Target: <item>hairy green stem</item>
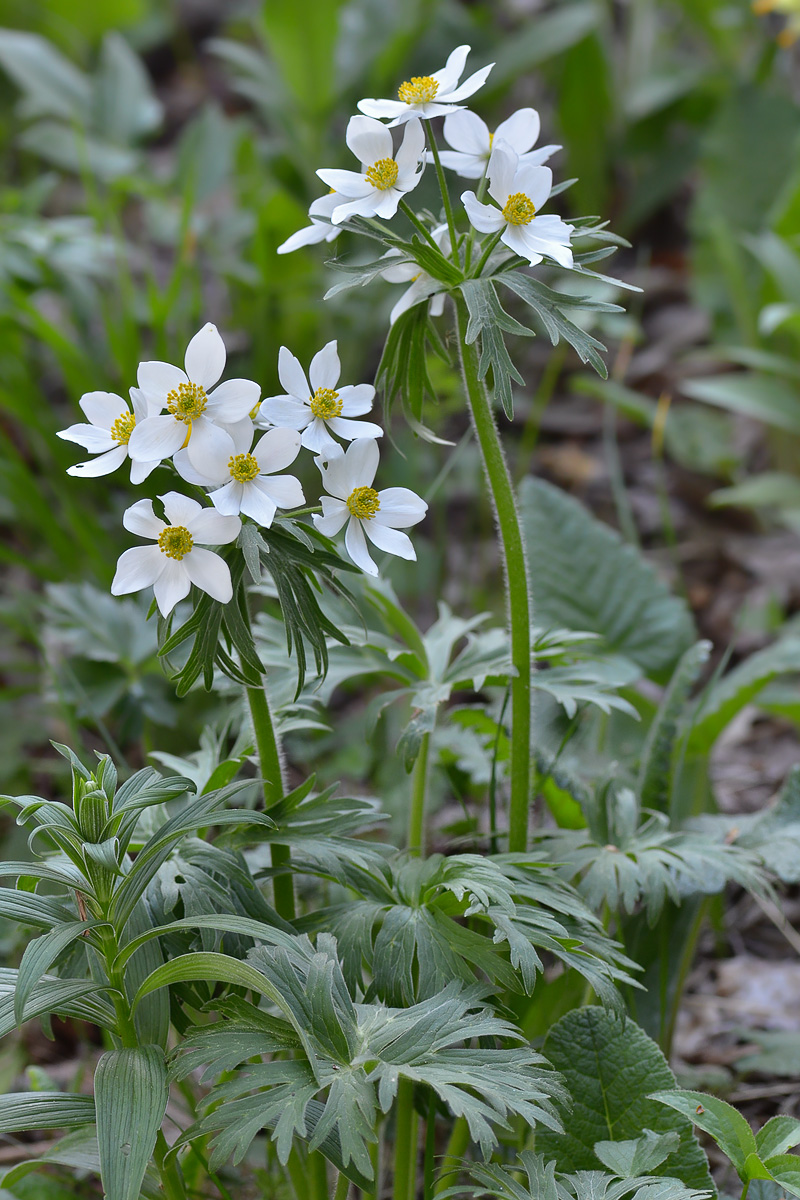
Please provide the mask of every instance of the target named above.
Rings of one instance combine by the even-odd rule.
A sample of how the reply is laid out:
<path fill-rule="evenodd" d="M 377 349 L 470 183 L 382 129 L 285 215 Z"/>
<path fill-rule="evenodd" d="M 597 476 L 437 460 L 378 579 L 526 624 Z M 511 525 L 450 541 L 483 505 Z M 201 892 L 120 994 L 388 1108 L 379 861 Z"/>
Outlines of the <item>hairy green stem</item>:
<path fill-rule="evenodd" d="M 501 239 L 504 230 L 502 229 L 491 235 L 484 247 L 481 257 L 475 270 L 471 277 L 476 277 L 480 276 L 491 254 Z"/>
<path fill-rule="evenodd" d="M 431 121 L 426 119 L 425 124 L 427 128 L 428 140 L 437 176 L 439 186 L 442 197 L 451 245 L 451 253 L 454 261 L 458 266 L 458 258 L 455 223 L 452 205 L 443 168 L 441 164 L 438 147 L 433 131 Z"/>
<path fill-rule="evenodd" d="M 441 1159 L 437 1182 L 434 1188 L 434 1195 L 438 1195 L 452 1185 L 454 1181 L 454 1176 L 467 1150 L 470 1140 L 469 1128 L 465 1117 L 459 1117 L 455 1122 L 444 1155 Z"/>
<path fill-rule="evenodd" d="M 340 1172 L 338 1178 L 334 1195 L 334 1200 L 347 1200 L 350 1188 L 350 1181 L 343 1172 Z"/>
<path fill-rule="evenodd" d="M 478 352 L 475 344 L 467 345 L 465 340 L 468 318 L 465 301 L 459 297 L 456 302 L 457 330 L 463 380 L 498 522 L 504 567 L 512 663 L 515 673 L 510 680 L 511 712 L 509 852 L 526 851 L 530 790 L 531 688 L 531 610 L 524 543 L 512 482 L 502 450 L 491 404 L 478 372 Z"/>
<path fill-rule="evenodd" d="M 263 784 L 264 803 L 267 811 L 280 801 L 284 793 L 284 777 L 280 749 L 266 691 L 261 688 L 247 688 L 246 692 L 253 725 Z M 295 906 L 292 874 L 286 868 L 290 861 L 290 848 L 274 843 L 271 847 L 271 862 L 275 873 L 273 881 L 275 908 L 280 915 L 290 921 L 295 915 Z"/>
<path fill-rule="evenodd" d="M 168 1157 L 169 1148 L 162 1130 L 159 1130 L 154 1149 L 154 1156 L 158 1169 L 165 1197 L 169 1200 L 186 1200 L 187 1193 L 180 1169 L 174 1156 Z"/>
<path fill-rule="evenodd" d="M 422 737 L 418 754 L 414 767 L 412 777 L 411 806 L 408 831 L 408 849 L 413 855 L 425 856 L 425 800 L 427 788 L 430 741 L 430 733 L 425 733 Z"/>
<path fill-rule="evenodd" d="M 413 1100 L 413 1082 L 402 1077 L 399 1081 L 395 1111 L 396 1118 L 394 1156 L 394 1177 L 393 1200 L 415 1200 L 416 1195 L 417 1141 L 418 1120 Z"/>
<path fill-rule="evenodd" d="M 434 249 L 441 254 L 440 248 L 430 232 L 405 201 L 401 199 L 399 202 L 399 208 L 407 218 L 417 229 Z"/>

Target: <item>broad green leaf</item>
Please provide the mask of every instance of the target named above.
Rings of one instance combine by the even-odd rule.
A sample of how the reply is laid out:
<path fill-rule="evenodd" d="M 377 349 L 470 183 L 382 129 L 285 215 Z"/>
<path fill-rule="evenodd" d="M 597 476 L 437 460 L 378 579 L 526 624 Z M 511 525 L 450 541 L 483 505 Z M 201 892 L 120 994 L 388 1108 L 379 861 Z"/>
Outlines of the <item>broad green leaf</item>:
<path fill-rule="evenodd" d="M 0 1097 L 0 1133 L 16 1133 L 34 1130 L 67 1128 L 90 1124 L 95 1121 L 95 1100 L 90 1096 L 58 1092 L 33 1092 L 9 1093 Z"/>
<path fill-rule="evenodd" d="M 77 1171 L 99 1173 L 99 1157 L 94 1127 L 84 1126 L 58 1140 L 36 1158 L 23 1161 L 4 1173 L 1 1180 L 3 1188 L 12 1188 L 16 1182 L 32 1172 L 39 1170 L 44 1163 L 65 1166 Z"/>
<path fill-rule="evenodd" d="M 764 1180 L 773 1178 L 771 1174 L 757 1153 L 751 1153 L 747 1155 L 744 1164 L 744 1178 L 750 1180 Z"/>
<path fill-rule="evenodd" d="M 559 1136 L 546 1131 L 537 1132 L 537 1149 L 548 1159 L 555 1159 L 565 1171 L 596 1170 L 599 1161 L 593 1149 L 597 1142 L 639 1139 L 646 1129 L 658 1134 L 674 1132 L 680 1136 L 680 1146 L 663 1161 L 653 1174 L 676 1177 L 689 1187 L 714 1190 L 705 1157 L 687 1121 L 648 1097 L 654 1086 L 674 1087 L 674 1078 L 660 1049 L 630 1018 L 621 1021 L 599 1007 L 586 1007 L 571 1011 L 552 1028 L 542 1048 L 546 1058 L 562 1075 L 573 1102 L 572 1110 L 564 1113 L 565 1132 Z"/>
<path fill-rule="evenodd" d="M 757 1145 L 755 1137 L 746 1119 L 730 1105 L 716 1097 L 695 1091 L 674 1089 L 669 1091 L 653 1092 L 650 1098 L 679 1112 L 713 1138 L 730 1160 L 743 1180 L 747 1177 L 745 1164 L 749 1155 L 757 1155 Z"/>
<path fill-rule="evenodd" d="M 680 1142 L 679 1134 L 673 1131 L 657 1134 L 650 1130 L 645 1130 L 640 1138 L 621 1141 L 603 1141 L 595 1144 L 594 1152 L 603 1164 L 614 1174 L 624 1179 L 648 1174 L 663 1163 L 667 1157 L 678 1149 Z"/>
<path fill-rule="evenodd" d="M 800 671 L 800 638 L 787 637 L 751 655 L 742 663 L 726 674 L 708 690 L 688 733 L 687 748 L 690 753 L 707 754 L 717 738 L 737 713 L 750 703 L 769 682 L 781 675 Z"/>
<path fill-rule="evenodd" d="M 331 100 L 338 89 L 336 45 L 339 26 L 339 12 L 343 0 L 306 0 L 302 20 L 298 21 L 298 11 L 294 0 L 270 0 L 261 6 L 262 24 L 274 59 L 299 110 L 309 118 L 319 121 L 328 113 Z"/>
<path fill-rule="evenodd" d="M 695 640 L 693 621 L 685 602 L 673 595 L 635 548 L 623 543 L 617 532 L 594 518 L 575 500 L 543 480 L 527 478 L 520 485 L 520 508 L 526 544 L 534 609 L 539 623 L 598 633 L 606 648 L 630 658 L 651 675 L 663 676 Z"/>
<path fill-rule="evenodd" d="M 744 1074 L 755 1072 L 792 1078 L 800 1074 L 800 1033 L 777 1031 L 748 1030 L 746 1040 L 762 1047 L 760 1052 L 743 1054 L 736 1062 L 737 1070 Z M 792 848 L 796 848 L 793 841 Z"/>
<path fill-rule="evenodd" d="M 153 939 L 179 932 L 206 929 L 237 934 L 276 944 L 289 945 L 296 935 L 288 928 L 267 926 L 262 922 L 246 917 L 225 914 L 215 915 L 194 916 L 174 921 L 164 925 L 143 931 L 121 948 L 115 962 L 117 968 L 123 967 L 135 953 Z"/>
<path fill-rule="evenodd" d="M 102 1056 L 95 1071 L 94 1084 L 100 1169 L 106 1200 L 139 1200 L 142 1183 L 166 1109 L 168 1094 L 166 1067 L 162 1049 L 155 1046 L 143 1046 L 135 1048 L 110 1051 Z"/>
<path fill-rule="evenodd" d="M 132 1005 L 134 1012 L 144 997 L 161 988 L 176 983 L 200 980 L 225 982 L 252 990 L 270 999 L 285 1011 L 285 1003 L 273 985 L 269 983 L 263 974 L 247 964 L 238 961 L 223 954 L 202 952 L 178 956 L 156 969 L 139 987 Z"/>
<path fill-rule="evenodd" d="M 769 1119 L 755 1135 L 758 1153 L 761 1159 L 765 1162 L 773 1156 L 783 1154 L 790 1149 L 800 1144 L 800 1121 L 787 1115 L 778 1115 Z"/>
<path fill-rule="evenodd" d="M 642 807 L 667 812 L 669 807 L 673 770 L 673 758 L 686 705 L 692 690 L 710 654 L 711 642 L 700 641 L 686 651 L 680 659 L 662 699 L 657 713 L 648 732 L 640 762 L 638 786 Z"/>
<path fill-rule="evenodd" d="M 80 922 L 68 922 L 55 928 L 33 940 L 27 945 L 20 964 L 14 1003 L 14 1016 L 17 1023 L 21 1023 L 26 1001 L 36 984 L 66 948 L 75 940 L 98 926 L 99 922 Z"/>
<path fill-rule="evenodd" d="M 737 485 L 716 490 L 709 498 L 709 503 L 715 507 L 733 506 L 743 508 L 774 508 L 788 510 L 800 510 L 800 480 L 797 476 L 783 472 L 771 471 L 754 475 Z"/>
<path fill-rule="evenodd" d="M 794 433 L 800 432 L 800 401 L 795 388 L 781 379 L 762 374 L 737 372 L 733 374 L 681 382 L 681 391 L 689 397 L 751 417 L 764 421 L 768 425 Z"/>
<path fill-rule="evenodd" d="M 782 1189 L 789 1192 L 796 1197 L 800 1197 L 800 1157 L 788 1154 L 778 1154 L 769 1158 L 765 1164 L 772 1178 L 779 1183 Z"/>
<path fill-rule="evenodd" d="M 170 1000 L 168 992 L 161 990 L 143 999 L 134 1017 L 135 1026 L 140 1042 L 146 1045 L 157 1045 L 166 1050 L 170 1026 Z M 129 998 L 149 975 L 163 963 L 162 947 L 158 940 L 151 940 L 140 947 L 140 952 L 135 961 L 130 963 L 125 978 L 125 989 Z M 123 948 L 129 940 L 151 929 L 153 918 L 144 898 L 141 898 L 135 907 L 127 923 L 121 943 Z"/>

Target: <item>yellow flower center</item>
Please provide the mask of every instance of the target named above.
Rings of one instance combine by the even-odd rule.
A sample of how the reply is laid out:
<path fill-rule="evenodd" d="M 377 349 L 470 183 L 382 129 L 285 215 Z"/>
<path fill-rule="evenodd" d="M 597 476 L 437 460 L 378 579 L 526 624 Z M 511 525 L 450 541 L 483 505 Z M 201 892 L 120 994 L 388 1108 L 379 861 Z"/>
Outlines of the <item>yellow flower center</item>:
<path fill-rule="evenodd" d="M 167 408 L 176 420 L 189 424 L 201 415 L 206 407 L 208 399 L 204 388 L 189 381 L 180 383 L 178 387 L 167 394 Z"/>
<path fill-rule="evenodd" d="M 258 413 L 261 405 L 261 401 L 259 401 L 249 413 L 249 417 L 251 420 L 255 420 Z"/>
<path fill-rule="evenodd" d="M 158 544 L 161 552 L 171 559 L 181 560 L 193 549 L 193 538 L 188 529 L 182 526 L 166 527 L 159 535 Z"/>
<path fill-rule="evenodd" d="M 135 415 L 131 412 L 125 411 L 115 421 L 111 427 L 110 432 L 112 438 L 116 441 L 123 445 L 127 445 L 136 423 Z"/>
<path fill-rule="evenodd" d="M 394 186 L 398 177 L 398 167 L 396 161 L 392 158 L 384 158 L 376 161 L 366 172 L 365 178 L 371 185 L 379 190 L 386 190 Z"/>
<path fill-rule="evenodd" d="M 260 473 L 260 467 L 258 461 L 252 454 L 242 453 L 230 457 L 228 465 L 231 477 L 236 481 L 245 483 L 254 480 Z"/>
<path fill-rule="evenodd" d="M 437 80 L 430 76 L 419 77 L 415 76 L 409 81 L 403 82 L 398 90 L 398 96 L 401 101 L 409 105 L 428 102 L 432 101 L 436 96 L 439 85 Z"/>
<path fill-rule="evenodd" d="M 373 488 L 362 486 L 353 490 L 346 502 L 348 508 L 351 514 L 360 519 L 372 519 L 380 508 L 380 500 L 378 492 Z"/>
<path fill-rule="evenodd" d="M 340 416 L 343 408 L 343 402 L 335 390 L 324 388 L 318 388 L 310 398 L 309 402 L 311 410 L 315 417 L 327 420 Z"/>
<path fill-rule="evenodd" d="M 511 225 L 525 225 L 530 223 L 534 218 L 536 211 L 534 204 L 526 194 L 520 192 L 510 195 L 502 211 L 503 218 Z"/>

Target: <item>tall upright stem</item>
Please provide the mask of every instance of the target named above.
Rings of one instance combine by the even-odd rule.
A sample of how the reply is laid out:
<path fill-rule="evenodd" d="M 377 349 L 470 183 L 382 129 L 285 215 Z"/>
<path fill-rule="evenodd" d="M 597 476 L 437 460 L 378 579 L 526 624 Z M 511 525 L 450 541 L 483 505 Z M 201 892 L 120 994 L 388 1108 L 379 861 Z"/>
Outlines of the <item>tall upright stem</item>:
<path fill-rule="evenodd" d="M 279 745 L 266 692 L 263 688 L 247 688 L 246 692 L 253 725 L 263 784 L 264 803 L 267 811 L 278 803 L 284 794 L 285 786 L 283 767 Z M 290 848 L 274 843 L 271 847 L 271 863 L 275 872 L 273 884 L 276 911 L 288 921 L 295 916 L 295 906 L 292 874 L 283 870 L 290 861 Z"/>
<path fill-rule="evenodd" d="M 408 1079 L 400 1078 L 398 1087 L 395 1111 L 396 1117 L 394 1156 L 394 1177 L 393 1200 L 415 1200 L 416 1194 L 418 1118 L 413 1101 L 413 1083 Z"/>
<path fill-rule="evenodd" d="M 453 260 L 458 264 L 458 256 L 455 223 L 452 205 L 443 168 L 440 159 L 438 147 L 430 120 L 426 120 L 428 139 L 443 202 L 450 241 Z"/>
<path fill-rule="evenodd" d="M 425 800 L 427 787 L 430 739 L 430 733 L 425 733 L 422 737 L 419 751 L 413 770 L 411 804 L 408 832 L 408 849 L 412 854 L 425 856 Z"/>
<path fill-rule="evenodd" d="M 512 482 L 503 453 L 489 398 L 478 374 L 478 352 L 475 344 L 467 345 L 465 340 L 468 318 L 465 302 L 460 296 L 456 301 L 457 338 L 461 359 L 462 375 L 499 527 L 505 577 L 512 663 L 515 673 L 511 679 L 511 732 L 509 852 L 524 852 L 527 847 L 528 816 L 530 787 L 531 689 L 531 611 L 524 543 Z"/>

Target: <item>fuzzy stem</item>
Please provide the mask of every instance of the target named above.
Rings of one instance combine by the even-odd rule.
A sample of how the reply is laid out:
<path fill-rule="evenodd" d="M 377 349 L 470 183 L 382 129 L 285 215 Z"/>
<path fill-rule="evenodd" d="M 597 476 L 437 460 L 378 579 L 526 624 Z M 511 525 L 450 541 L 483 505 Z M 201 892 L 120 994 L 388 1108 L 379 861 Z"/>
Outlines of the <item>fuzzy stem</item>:
<path fill-rule="evenodd" d="M 425 124 L 427 128 L 428 140 L 442 197 L 451 245 L 451 253 L 454 261 L 458 266 L 458 255 L 454 215 L 445 175 L 441 163 L 438 148 L 430 120 L 426 120 Z"/>
<path fill-rule="evenodd" d="M 422 737 L 418 755 L 414 766 L 412 778 L 411 806 L 408 833 L 408 850 L 414 855 L 425 856 L 425 825 L 424 820 L 426 791 L 427 787 L 430 740 L 430 733 L 425 733 Z"/>
<path fill-rule="evenodd" d="M 475 278 L 480 276 L 491 254 L 500 241 L 504 230 L 502 229 L 494 233 L 483 245 L 483 249 L 481 257 L 471 277 Z"/>
<path fill-rule="evenodd" d="M 399 203 L 399 208 L 407 218 L 417 229 L 434 249 L 441 254 L 441 250 L 430 232 L 405 201 L 401 199 Z"/>
<path fill-rule="evenodd" d="M 512 482 L 503 453 L 490 401 L 478 374 L 478 352 L 475 344 L 467 345 L 465 339 L 468 317 L 465 302 L 459 297 L 456 302 L 456 318 L 462 375 L 498 522 L 504 565 L 512 665 L 516 673 L 511 677 L 511 742 L 509 836 L 508 848 L 511 853 L 526 851 L 530 787 L 531 691 L 531 610 L 524 543 Z"/>
<path fill-rule="evenodd" d="M 415 1200 L 416 1192 L 417 1142 L 417 1132 L 418 1120 L 413 1101 L 413 1082 L 402 1077 L 399 1082 L 395 1112 L 396 1118 L 394 1156 L 394 1181 L 393 1200 Z"/>
<path fill-rule="evenodd" d="M 459 1117 L 455 1122 L 443 1157 L 440 1162 L 438 1177 L 434 1190 L 434 1196 L 438 1195 L 452 1185 L 454 1176 L 469 1145 L 470 1137 L 468 1124 L 464 1117 Z"/>
<path fill-rule="evenodd" d="M 343 1172 L 340 1172 L 338 1178 L 334 1195 L 334 1200 L 347 1200 L 350 1188 L 350 1181 Z"/>
<path fill-rule="evenodd" d="M 263 783 L 264 803 L 267 811 L 278 803 L 284 794 L 284 777 L 280 749 L 266 692 L 263 688 L 247 688 L 246 692 L 252 720 Z M 288 847 L 274 843 L 271 847 L 271 863 L 276 873 L 273 882 L 275 907 L 278 913 L 287 920 L 291 920 L 295 915 L 293 880 L 290 873 L 279 873 L 290 861 L 290 852 Z"/>

